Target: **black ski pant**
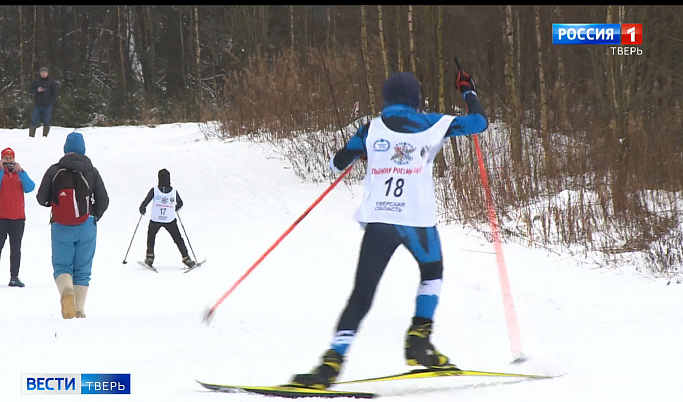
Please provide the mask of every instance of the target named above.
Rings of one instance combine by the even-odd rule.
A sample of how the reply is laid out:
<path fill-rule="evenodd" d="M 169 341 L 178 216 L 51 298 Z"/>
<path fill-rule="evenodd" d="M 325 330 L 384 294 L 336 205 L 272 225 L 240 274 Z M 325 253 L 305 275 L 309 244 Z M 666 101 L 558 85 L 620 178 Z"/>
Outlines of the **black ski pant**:
<path fill-rule="evenodd" d="M 443 264 L 440 241 L 436 228 L 410 227 L 381 223 L 367 223 L 362 241 L 353 290 L 339 319 L 336 331 L 350 330 L 355 332 L 370 308 L 379 282 L 395 250 L 402 244 L 406 246 L 418 263 L 421 281 L 442 279 L 443 273 Z"/>
<path fill-rule="evenodd" d="M 15 220 L 7 219 L 0 219 L 0 255 L 4 247 L 5 241 L 9 235 L 10 251 L 10 271 L 11 277 L 18 277 L 20 267 L 21 255 L 21 246 L 25 225 L 25 219 L 19 219 Z"/>
<path fill-rule="evenodd" d="M 181 254 L 183 258 L 188 257 L 188 251 L 178 228 L 177 221 L 175 218 L 173 221 L 161 223 L 150 220 L 148 228 L 147 239 L 147 254 L 153 255 L 154 251 L 156 236 L 159 230 L 163 227 L 168 231 Z"/>

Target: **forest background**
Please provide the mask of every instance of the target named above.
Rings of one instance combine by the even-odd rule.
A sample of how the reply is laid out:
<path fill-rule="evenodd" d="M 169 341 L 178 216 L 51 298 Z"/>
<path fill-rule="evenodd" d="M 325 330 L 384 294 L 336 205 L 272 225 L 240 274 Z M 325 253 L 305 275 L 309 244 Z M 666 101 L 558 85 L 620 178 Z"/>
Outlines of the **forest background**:
<path fill-rule="evenodd" d="M 456 54 L 473 77 L 493 129 L 479 135 L 494 209 L 499 220 L 501 238 L 553 251 L 559 248 L 616 266 L 630 264 L 649 273 L 679 278 L 683 268 L 681 198 L 683 175 L 683 81 L 683 7 L 679 6 L 219 6 L 0 6 L 0 127 L 27 128 L 33 103 L 27 89 L 43 65 L 61 85 L 51 124 L 68 127 L 156 124 L 175 122 L 212 122 L 205 136 L 277 143 L 303 180 L 318 181 L 331 179 L 326 162 L 360 124 L 381 111 L 381 81 L 393 71 L 411 71 L 420 79 L 425 111 L 464 114 L 464 104 L 454 85 Z M 459 222 L 489 232 L 486 194 L 481 183 L 474 141 L 471 137 L 451 139 L 435 163 L 440 222 Z M 552 23 L 643 23 L 642 54 L 622 54 L 608 45 L 552 45 Z M 364 169 L 358 168 L 346 180 L 360 180 Z"/>

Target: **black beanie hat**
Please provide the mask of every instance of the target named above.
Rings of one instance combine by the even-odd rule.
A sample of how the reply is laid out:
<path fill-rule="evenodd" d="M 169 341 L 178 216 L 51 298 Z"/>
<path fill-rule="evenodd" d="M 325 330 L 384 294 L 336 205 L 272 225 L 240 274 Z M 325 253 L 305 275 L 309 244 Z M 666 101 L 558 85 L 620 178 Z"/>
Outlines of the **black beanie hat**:
<path fill-rule="evenodd" d="M 419 107 L 421 100 L 421 95 L 419 83 L 412 73 L 406 72 L 396 72 L 391 75 L 384 81 L 383 88 L 383 102 L 385 107 L 394 104 L 405 104 L 417 108 Z"/>
<path fill-rule="evenodd" d="M 170 175 L 169 171 L 165 169 L 161 169 L 158 173 L 158 178 L 159 184 L 158 182 L 159 187 L 171 187 Z"/>

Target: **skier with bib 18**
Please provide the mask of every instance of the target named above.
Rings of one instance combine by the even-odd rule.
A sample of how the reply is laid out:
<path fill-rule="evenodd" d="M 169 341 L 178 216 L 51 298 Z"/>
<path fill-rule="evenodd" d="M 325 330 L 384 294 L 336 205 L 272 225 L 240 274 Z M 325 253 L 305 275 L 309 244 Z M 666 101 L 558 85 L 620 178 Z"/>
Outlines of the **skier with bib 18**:
<path fill-rule="evenodd" d="M 365 231 L 361 245 L 353 290 L 339 319 L 330 347 L 321 358 L 321 364 L 309 373 L 294 375 L 290 385 L 324 389 L 328 388 L 340 373 L 346 352 L 356 335 L 361 322 L 370 309 L 379 281 L 395 250 L 402 244 L 408 249 L 416 260 L 420 271 L 420 283 L 417 290 L 415 314 L 405 336 L 405 358 L 408 365 L 432 368 L 456 368 L 448 357 L 438 351 L 431 342 L 433 320 L 441 289 L 443 268 L 440 241 L 436 226 L 436 207 L 432 173 L 433 161 L 447 137 L 470 135 L 482 132 L 488 127 L 487 117 L 477 95 L 473 78 L 461 69 L 456 77 L 456 85 L 467 105 L 468 114 L 464 116 L 420 112 L 421 97 L 419 81 L 409 72 L 393 73 L 383 84 L 383 109 L 380 116 L 360 127 L 358 131 L 330 161 L 330 168 L 337 173 L 345 169 L 358 158 L 367 157 L 367 168 L 362 201 L 355 218 L 363 226 Z"/>

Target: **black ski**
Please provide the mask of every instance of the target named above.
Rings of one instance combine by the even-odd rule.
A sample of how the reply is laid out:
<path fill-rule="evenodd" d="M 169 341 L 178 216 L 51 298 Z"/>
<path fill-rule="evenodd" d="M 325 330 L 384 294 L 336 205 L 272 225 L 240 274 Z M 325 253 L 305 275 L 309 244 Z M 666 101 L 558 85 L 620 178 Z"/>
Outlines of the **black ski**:
<path fill-rule="evenodd" d="M 241 386 L 217 384 L 211 384 L 196 380 L 201 385 L 205 388 L 213 391 L 231 393 L 242 393 L 255 394 L 287 398 L 304 398 L 308 397 L 323 398 L 357 398 L 370 399 L 378 396 L 372 393 L 347 391 L 325 390 L 287 385 L 271 386 Z"/>
<path fill-rule="evenodd" d="M 139 264 L 148 269 L 157 273 L 159 273 L 159 271 L 155 268 L 153 266 L 149 265 L 142 261 L 137 261 Z"/>
<path fill-rule="evenodd" d="M 304 387 L 293 384 L 270 386 L 245 386 L 207 383 L 196 380 L 202 386 L 213 391 L 233 393 L 247 393 L 290 398 L 316 397 L 321 398 L 335 398 L 339 397 L 354 398 L 374 398 L 380 395 L 374 393 L 326 389 L 322 390 Z M 526 380 L 548 379 L 558 377 L 554 375 L 544 375 L 464 370 L 454 368 L 428 369 L 419 369 L 392 375 L 337 382 L 332 384 L 337 385 L 352 384 L 387 381 L 456 376 L 493 377 L 506 378 L 516 378 Z"/>
<path fill-rule="evenodd" d="M 206 259 L 202 260 L 204 261 L 198 262 L 192 267 L 190 268 L 185 268 L 183 272 L 186 273 L 187 273 L 197 268 L 206 262 Z"/>

